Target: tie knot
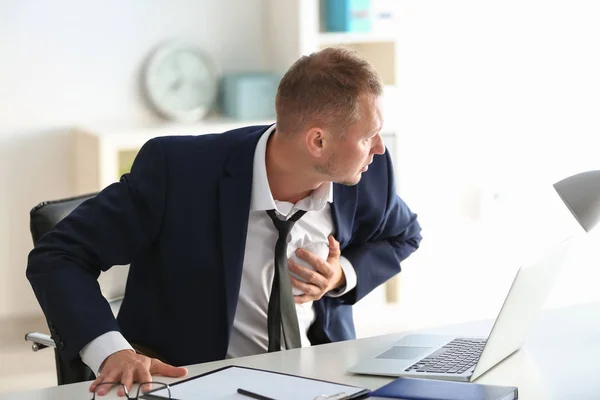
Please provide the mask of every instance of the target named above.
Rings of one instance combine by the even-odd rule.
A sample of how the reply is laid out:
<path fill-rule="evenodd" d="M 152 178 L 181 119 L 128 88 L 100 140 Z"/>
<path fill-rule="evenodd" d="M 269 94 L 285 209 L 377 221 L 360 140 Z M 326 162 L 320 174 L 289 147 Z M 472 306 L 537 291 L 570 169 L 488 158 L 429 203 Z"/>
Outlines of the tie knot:
<path fill-rule="evenodd" d="M 293 214 L 289 219 L 285 220 L 280 219 L 276 214 L 275 210 L 266 210 L 267 213 L 273 222 L 277 230 L 279 231 L 280 237 L 287 236 L 296 222 L 307 212 L 303 210 L 300 210 Z"/>

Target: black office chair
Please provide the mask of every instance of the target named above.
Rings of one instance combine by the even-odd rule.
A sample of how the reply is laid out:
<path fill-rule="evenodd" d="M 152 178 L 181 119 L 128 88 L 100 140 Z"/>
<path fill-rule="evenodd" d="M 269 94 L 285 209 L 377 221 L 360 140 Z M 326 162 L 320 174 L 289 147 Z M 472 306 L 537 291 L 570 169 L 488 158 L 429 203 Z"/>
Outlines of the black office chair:
<path fill-rule="evenodd" d="M 39 239 L 48 232 L 61 220 L 68 215 L 77 207 L 86 200 L 93 197 L 98 193 L 93 193 L 75 197 L 43 202 L 34 207 L 30 212 L 30 229 L 33 241 L 35 246 Z M 79 358 L 71 362 L 67 362 L 60 357 L 56 348 L 56 344 L 50 335 L 37 332 L 32 332 L 25 335 L 25 340 L 31 342 L 33 351 L 37 351 L 49 347 L 54 348 L 58 385 L 62 385 L 95 379 L 94 373 Z M 121 303 L 122 298 L 111 300 L 110 302 L 113 313 L 117 313 Z"/>

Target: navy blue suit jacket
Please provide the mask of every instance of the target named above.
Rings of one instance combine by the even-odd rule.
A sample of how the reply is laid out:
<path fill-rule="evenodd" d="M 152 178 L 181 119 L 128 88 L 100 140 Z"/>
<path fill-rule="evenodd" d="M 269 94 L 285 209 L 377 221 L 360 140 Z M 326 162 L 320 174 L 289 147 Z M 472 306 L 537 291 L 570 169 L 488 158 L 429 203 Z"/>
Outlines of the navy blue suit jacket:
<path fill-rule="evenodd" d="M 57 340 L 61 342 L 59 353 L 66 359 L 74 359 L 88 342 L 109 331 L 118 330 L 131 342 L 147 346 L 173 365 L 186 365 L 225 358 L 239 294 L 251 195 L 254 151 L 258 141 L 266 126 L 244 128 L 220 134 L 155 138 L 141 148 L 130 172 L 76 209 L 40 240 L 29 256 L 27 276 Z M 417 248 L 420 240 L 420 227 L 415 216 L 395 193 L 393 170 L 389 155 L 376 157 L 358 185 L 350 187 L 335 184 L 332 214 L 342 253 L 355 266 L 358 282 L 356 288 L 340 298 L 325 297 L 314 303 L 316 320 L 309 330 L 309 339 L 314 344 L 355 338 L 351 305 L 401 270 L 399 264 Z M 116 322 L 97 282 L 99 274 L 115 265 L 131 264 L 123 303 Z"/>

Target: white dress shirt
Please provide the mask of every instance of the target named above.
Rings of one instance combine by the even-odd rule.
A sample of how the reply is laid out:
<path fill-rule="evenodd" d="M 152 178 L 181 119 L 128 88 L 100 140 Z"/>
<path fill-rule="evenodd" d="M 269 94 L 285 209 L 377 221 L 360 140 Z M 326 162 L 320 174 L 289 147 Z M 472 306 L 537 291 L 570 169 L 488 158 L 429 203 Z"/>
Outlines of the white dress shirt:
<path fill-rule="evenodd" d="M 297 248 L 303 248 L 324 259 L 328 257 L 329 249 L 328 236 L 334 232 L 334 227 L 329 203 L 333 202 L 333 187 L 331 183 L 322 185 L 309 196 L 294 204 L 287 202 L 274 200 L 268 183 L 265 159 L 268 139 L 276 126 L 272 126 L 262 136 L 257 145 L 254 158 L 252 193 L 240 292 L 227 355 L 229 357 L 247 356 L 267 352 L 268 346 L 267 321 L 268 304 L 274 272 L 274 250 L 278 236 L 278 232 L 266 211 L 273 209 L 280 215 L 289 218 L 298 210 L 306 210 L 306 214 L 295 223 L 288 238 L 287 255 L 300 264 L 308 266 L 304 261 L 296 257 L 295 252 Z M 307 336 L 307 332 L 315 317 L 311 301 L 303 304 L 296 304 L 302 346 L 311 346 Z M 356 273 L 348 260 L 341 257 L 341 264 L 346 277 L 346 287 L 328 295 L 341 296 L 356 286 Z M 294 288 L 294 294 L 302 294 Z"/>
<path fill-rule="evenodd" d="M 300 265 L 309 265 L 295 256 L 295 249 L 303 248 L 326 260 L 329 251 L 328 236 L 334 232 L 330 204 L 333 200 L 333 187 L 331 183 L 323 185 L 306 197 L 295 204 L 274 200 L 268 183 L 265 159 L 268 139 L 275 128 L 274 124 L 260 138 L 255 151 L 250 211 L 239 297 L 227 354 L 228 358 L 252 355 L 267 352 L 268 347 L 267 318 L 268 304 L 274 272 L 274 250 L 278 236 L 278 232 L 266 211 L 273 209 L 282 216 L 290 217 L 298 210 L 306 210 L 306 214 L 294 225 L 288 239 L 287 257 L 296 260 Z M 110 331 L 89 342 L 80 352 L 81 358 L 97 375 L 101 364 L 105 358 L 117 351 L 132 348 L 119 331 Z M 312 302 L 296 305 L 302 346 L 310 346 L 307 332 L 315 317 Z M 329 292 L 328 296 L 340 296 L 356 287 L 357 275 L 347 258 L 341 257 L 340 262 L 346 278 L 346 286 L 335 291 Z M 294 287 L 294 295 L 300 293 Z"/>

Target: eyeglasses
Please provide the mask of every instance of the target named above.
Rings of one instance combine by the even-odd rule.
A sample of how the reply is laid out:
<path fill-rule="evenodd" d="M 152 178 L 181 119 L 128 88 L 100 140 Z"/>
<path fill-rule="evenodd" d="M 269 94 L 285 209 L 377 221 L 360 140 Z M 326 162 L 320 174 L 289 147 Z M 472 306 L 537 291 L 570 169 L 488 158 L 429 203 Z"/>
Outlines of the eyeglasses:
<path fill-rule="evenodd" d="M 170 386 L 168 384 L 159 382 L 143 382 L 139 383 L 135 397 L 130 396 L 126 387 L 124 384 L 116 382 L 104 382 L 97 385 L 95 389 L 93 395 L 92 400 L 96 400 L 96 395 L 100 387 L 108 387 L 108 391 L 110 391 L 114 388 L 123 388 L 125 395 L 125 399 L 132 400 L 141 399 L 140 395 L 143 396 L 148 394 L 154 392 L 160 391 L 160 399 L 172 399 L 171 394 Z"/>

